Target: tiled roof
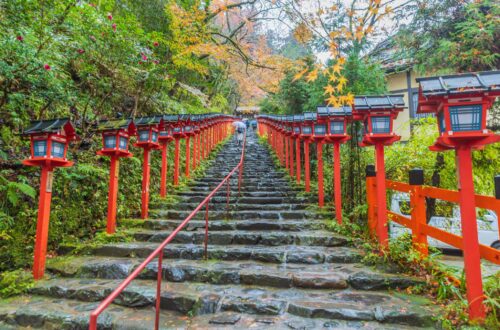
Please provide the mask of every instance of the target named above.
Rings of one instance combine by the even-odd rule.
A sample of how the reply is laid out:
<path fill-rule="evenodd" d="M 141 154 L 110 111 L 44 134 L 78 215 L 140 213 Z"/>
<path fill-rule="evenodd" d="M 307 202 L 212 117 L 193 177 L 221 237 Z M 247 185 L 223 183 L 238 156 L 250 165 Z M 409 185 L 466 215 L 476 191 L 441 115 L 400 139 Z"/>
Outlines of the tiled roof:
<path fill-rule="evenodd" d="M 500 90 L 500 71 L 486 71 L 488 72 L 470 73 L 453 75 L 419 78 L 416 79 L 420 84 L 423 96 L 430 96 L 450 94 L 454 94 Z"/>

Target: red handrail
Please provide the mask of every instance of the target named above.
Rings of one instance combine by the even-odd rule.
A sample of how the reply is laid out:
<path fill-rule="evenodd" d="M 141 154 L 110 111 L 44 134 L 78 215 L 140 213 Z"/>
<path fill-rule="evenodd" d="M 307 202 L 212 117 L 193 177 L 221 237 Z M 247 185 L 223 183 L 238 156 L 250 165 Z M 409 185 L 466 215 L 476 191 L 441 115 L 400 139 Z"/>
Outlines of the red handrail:
<path fill-rule="evenodd" d="M 100 304 L 96 309 L 91 312 L 89 326 L 89 330 L 97 330 L 97 321 L 98 317 L 124 290 L 157 255 L 158 257 L 157 285 L 155 313 L 155 329 L 159 329 L 160 298 L 162 278 L 162 271 L 163 251 L 167 244 L 171 242 L 175 237 L 196 214 L 206 205 L 205 216 L 205 239 L 204 244 L 205 258 L 207 258 L 208 236 L 208 206 L 211 199 L 222 186 L 227 182 L 227 208 L 229 205 L 229 187 L 230 179 L 235 172 L 240 169 L 238 176 L 238 192 L 240 192 L 242 178 L 242 174 L 244 166 L 244 158 L 246 139 L 246 133 L 244 137 L 240 160 L 238 164 L 218 185 L 188 216 L 157 248 L 104 300 Z"/>

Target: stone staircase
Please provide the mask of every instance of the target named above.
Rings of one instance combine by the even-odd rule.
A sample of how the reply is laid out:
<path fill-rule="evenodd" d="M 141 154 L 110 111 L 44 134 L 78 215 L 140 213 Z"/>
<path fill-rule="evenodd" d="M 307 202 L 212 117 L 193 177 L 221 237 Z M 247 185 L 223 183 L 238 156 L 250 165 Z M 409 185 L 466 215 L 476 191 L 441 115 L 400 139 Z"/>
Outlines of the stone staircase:
<path fill-rule="evenodd" d="M 164 279 L 161 300 L 161 329 L 331 329 L 407 329 L 433 327 L 433 309 L 427 299 L 401 293 L 405 288 L 419 283 L 418 279 L 377 271 L 360 263 L 363 252 L 350 247 L 347 239 L 326 230 L 326 219 L 314 212 L 309 197 L 300 197 L 299 190 L 290 186 L 283 172 L 276 169 L 268 150 L 257 142 L 254 132 L 249 132 L 241 197 L 237 197 L 237 179 L 233 179 L 230 207 L 226 209 L 225 187 L 210 205 L 208 261 L 203 259 L 204 212 L 200 212 L 165 250 L 162 274 Z M 89 255 L 67 256 L 50 260 L 48 266 L 49 278 L 39 282 L 29 294 L 0 303 L 0 328 L 87 329 L 89 313 L 186 217 L 239 161 L 240 148 L 231 140 L 222 149 L 207 171 L 206 176 L 191 183 L 188 190 L 177 195 L 178 202 L 154 204 L 150 220 L 134 222 L 139 226 L 131 230 L 134 242 L 108 244 L 91 248 Z M 154 303 L 156 288 L 157 264 L 153 262 L 99 318 L 99 329 L 152 329 L 154 324 Z"/>

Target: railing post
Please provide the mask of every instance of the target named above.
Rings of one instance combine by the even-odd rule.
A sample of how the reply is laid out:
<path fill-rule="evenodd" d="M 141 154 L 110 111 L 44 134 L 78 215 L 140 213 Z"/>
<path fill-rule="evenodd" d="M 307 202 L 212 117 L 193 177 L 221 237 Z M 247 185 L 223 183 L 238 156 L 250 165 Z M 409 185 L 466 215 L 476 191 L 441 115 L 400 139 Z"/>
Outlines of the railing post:
<path fill-rule="evenodd" d="M 367 165 L 365 170 L 366 176 L 366 193 L 368 209 L 367 212 L 367 220 L 369 233 L 371 237 L 375 237 L 376 233 L 376 225 L 377 221 L 376 212 L 376 191 L 375 187 L 376 181 L 376 173 L 374 165 Z"/>
<path fill-rule="evenodd" d="M 205 260 L 208 260 L 208 236 L 209 224 L 208 219 L 209 205 L 210 201 L 209 199 L 206 203 L 205 218 L 205 230 L 204 249 L 204 256 Z"/>
<path fill-rule="evenodd" d="M 494 178 L 495 195 L 495 199 L 500 200 L 500 175 L 496 175 Z M 500 217 L 500 207 L 499 207 L 495 210 L 498 217 L 499 215 Z M 498 226 L 499 236 L 500 238 L 500 226 Z M 497 203 L 497 205 L 500 204 L 500 203 Z"/>
<path fill-rule="evenodd" d="M 160 314 L 161 306 L 161 296 L 162 274 L 162 268 L 163 254 L 163 250 L 159 253 L 158 260 L 157 279 L 157 283 L 155 311 L 155 330 L 159 329 Z"/>
<path fill-rule="evenodd" d="M 410 195 L 411 220 L 412 226 L 412 238 L 413 244 L 418 251 L 424 256 L 428 256 L 428 247 L 427 236 L 423 233 L 422 229 L 426 222 L 426 200 L 422 190 L 422 186 L 424 183 L 424 171 L 421 169 L 412 169 L 409 173 Z"/>
<path fill-rule="evenodd" d="M 227 181 L 226 196 L 226 212 L 230 211 L 229 210 L 229 206 L 230 192 L 230 177 Z"/>
<path fill-rule="evenodd" d="M 290 137 L 289 138 L 289 149 L 290 163 L 290 167 L 289 172 L 291 177 L 293 178 L 295 176 L 295 172 L 294 155 L 294 147 L 295 143 L 294 142 L 294 138 Z"/>

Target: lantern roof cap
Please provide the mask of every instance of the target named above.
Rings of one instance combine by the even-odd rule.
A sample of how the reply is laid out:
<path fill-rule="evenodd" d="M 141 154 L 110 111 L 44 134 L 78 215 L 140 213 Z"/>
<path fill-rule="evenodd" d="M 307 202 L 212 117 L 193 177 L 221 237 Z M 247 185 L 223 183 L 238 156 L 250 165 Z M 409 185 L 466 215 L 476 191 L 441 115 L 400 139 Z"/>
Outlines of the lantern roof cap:
<path fill-rule="evenodd" d="M 317 119 L 317 113 L 313 112 L 307 112 L 303 113 L 304 116 L 304 120 L 307 121 L 316 121 Z"/>
<path fill-rule="evenodd" d="M 304 115 L 302 114 L 297 114 L 299 115 L 294 115 L 293 117 L 293 121 L 296 122 L 302 122 L 304 119 Z"/>
<path fill-rule="evenodd" d="M 395 94 L 391 95 L 371 96 L 356 96 L 354 99 L 354 106 L 355 110 L 368 110 L 366 111 L 375 110 L 382 110 L 401 109 L 405 108 L 404 95 L 402 94 Z"/>
<path fill-rule="evenodd" d="M 135 127 L 133 120 L 129 118 L 129 119 L 104 120 L 101 120 L 97 125 L 97 131 L 116 130 L 123 129 L 127 129 L 132 125 Z"/>
<path fill-rule="evenodd" d="M 135 125 L 138 126 L 147 126 L 160 124 L 163 116 L 157 115 L 156 116 L 138 117 L 137 116 L 134 120 Z"/>
<path fill-rule="evenodd" d="M 483 72 L 439 76 L 418 78 L 416 80 L 420 85 L 423 96 L 432 96 L 452 94 L 460 94 L 465 93 L 469 94 L 474 92 L 478 93 L 490 91 L 500 91 L 500 71 L 487 71 Z"/>
<path fill-rule="evenodd" d="M 323 116 L 351 116 L 352 114 L 352 110 L 351 106 L 332 107 L 326 106 L 319 106 L 321 107 L 317 107 L 317 111 L 318 115 Z"/>
<path fill-rule="evenodd" d="M 175 114 L 167 114 L 169 115 L 164 115 L 162 116 L 162 120 L 165 122 L 170 122 L 168 123 L 177 122 L 179 119 L 179 115 Z"/>
<path fill-rule="evenodd" d="M 56 133 L 64 129 L 66 135 L 70 140 L 76 137 L 75 130 L 69 118 L 58 118 L 60 119 L 45 120 L 35 121 L 31 121 L 30 126 L 24 130 L 23 135 L 28 135 L 40 133 Z"/>

